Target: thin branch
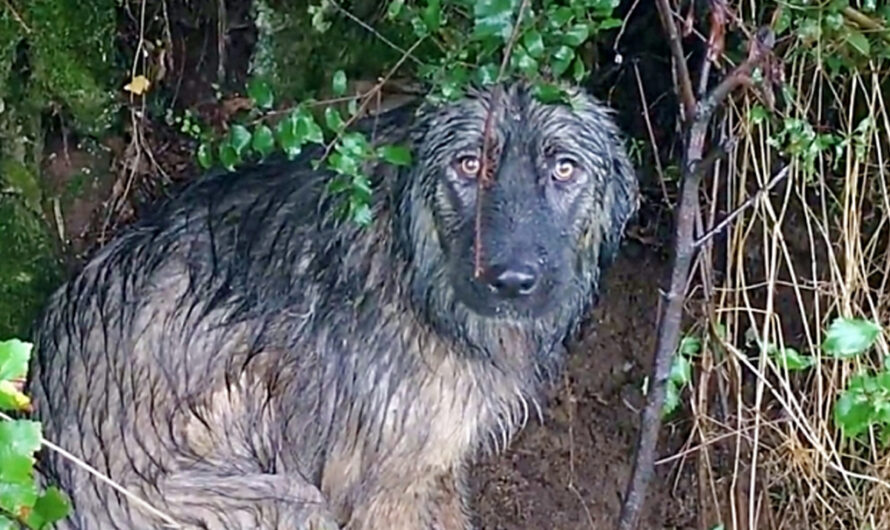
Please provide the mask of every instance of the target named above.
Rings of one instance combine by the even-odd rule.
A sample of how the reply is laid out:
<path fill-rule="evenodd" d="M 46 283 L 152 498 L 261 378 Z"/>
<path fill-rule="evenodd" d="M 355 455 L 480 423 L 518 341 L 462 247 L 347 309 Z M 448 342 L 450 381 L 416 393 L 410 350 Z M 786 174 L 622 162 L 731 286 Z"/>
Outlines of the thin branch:
<path fill-rule="evenodd" d="M 16 21 L 23 29 L 27 34 L 31 34 L 32 30 L 26 23 L 20 15 L 12 4 L 10 0 L 3 0 L 5 5 L 9 10 Z"/>
<path fill-rule="evenodd" d="M 727 7 L 724 0 L 710 0 L 710 24 L 709 35 L 707 43 L 707 51 L 703 57 L 699 77 L 698 97 L 701 98 L 705 96 L 707 92 L 710 75 L 711 66 L 717 64 L 725 49 L 725 36 L 727 17 Z"/>
<path fill-rule="evenodd" d="M 57 445 L 41 437 L 40 443 L 48 449 L 57 453 L 68 461 L 92 475 L 131 501 L 140 506 L 150 513 L 164 521 L 164 528 L 172 528 L 177 529 L 182 527 L 178 522 L 169 515 L 156 508 L 143 499 L 124 488 L 79 458 Z M 0 420 L 9 421 L 15 421 L 12 417 L 4 413 L 0 412 Z"/>
<path fill-rule="evenodd" d="M 695 112 L 695 97 L 685 55 L 683 51 L 680 33 L 673 19 L 672 12 L 668 0 L 656 0 L 658 11 L 662 23 L 668 35 L 668 40 L 672 55 L 678 96 L 680 100 L 682 111 L 682 121 L 685 123 L 693 119 Z"/>
<path fill-rule="evenodd" d="M 665 203 L 670 209 L 674 206 L 671 200 L 665 183 L 666 181 L 654 132 L 651 122 L 648 107 L 649 107 L 639 70 L 638 64 L 634 61 L 634 69 L 640 97 L 643 114 L 653 152 L 653 156 L 655 163 L 661 189 Z"/>
<path fill-rule="evenodd" d="M 890 43 L 890 31 L 879 22 L 857 10 L 852 7 L 847 6 L 842 9 L 843 16 L 861 27 L 861 28 L 877 32 L 880 38 L 886 42 Z"/>
<path fill-rule="evenodd" d="M 340 13 L 373 35 L 391 48 L 406 56 L 419 65 L 423 65 L 424 63 L 409 52 L 394 43 L 383 35 L 377 30 L 357 17 L 338 3 L 340 2 L 332 1 L 331 3 Z"/>
<path fill-rule="evenodd" d="M 637 526 L 648 487 L 652 477 L 666 388 L 674 353 L 678 346 L 686 288 L 692 263 L 696 250 L 693 237 L 697 210 L 699 186 L 707 162 L 702 160 L 708 124 L 714 113 L 733 90 L 751 84 L 750 75 L 755 68 L 767 60 L 775 38 L 767 28 L 758 31 L 756 40 L 749 43 L 749 56 L 698 104 L 692 99 L 686 102 L 695 110 L 694 119 L 686 122 L 686 149 L 683 166 L 682 192 L 676 221 L 674 251 L 669 290 L 665 295 L 666 302 L 659 323 L 651 386 L 641 420 L 632 476 L 626 492 L 618 525 L 619 530 L 634 530 Z M 671 19 L 667 0 L 658 0 L 658 6 L 662 21 L 670 21 L 665 28 L 671 38 L 671 48 L 680 59 L 684 57 L 676 28 Z M 677 81 L 682 85 L 677 89 L 682 93 L 691 92 L 687 70 L 680 67 L 678 62 L 677 72 L 687 71 L 686 77 L 681 75 Z"/>
<path fill-rule="evenodd" d="M 717 224 L 694 242 L 693 246 L 697 248 L 700 247 L 710 239 L 725 228 L 737 217 L 745 210 L 753 205 L 756 201 L 760 199 L 770 192 L 779 182 L 785 178 L 790 170 L 790 165 L 787 165 L 782 169 L 765 185 L 747 199 Z"/>
<path fill-rule="evenodd" d="M 529 5 L 530 0 L 524 0 L 519 8 L 516 22 L 506 46 L 495 82 L 495 88 L 491 96 L 489 107 L 484 126 L 481 156 L 481 165 L 477 182 L 476 213 L 475 217 L 474 264 L 474 277 L 479 278 L 483 272 L 482 261 L 482 239 L 481 235 L 482 203 L 482 191 L 493 183 L 489 181 L 489 172 L 493 173 L 489 165 L 489 152 L 491 140 L 491 127 L 501 95 L 502 88 L 500 84 L 519 35 L 523 16 Z"/>
<path fill-rule="evenodd" d="M 217 50 L 218 54 L 217 75 L 217 82 L 221 85 L 225 82 L 226 72 L 226 38 L 228 30 L 227 27 L 227 10 L 225 0 L 217 0 Z"/>
<path fill-rule="evenodd" d="M 336 143 L 341 137 L 344 132 L 361 116 L 375 96 L 395 73 L 404 63 L 412 52 L 424 41 L 426 37 L 420 37 L 402 56 L 399 60 L 374 87 L 364 94 L 364 98 L 361 104 L 354 114 L 346 121 L 335 138 L 327 145 L 319 163 L 326 159 Z"/>

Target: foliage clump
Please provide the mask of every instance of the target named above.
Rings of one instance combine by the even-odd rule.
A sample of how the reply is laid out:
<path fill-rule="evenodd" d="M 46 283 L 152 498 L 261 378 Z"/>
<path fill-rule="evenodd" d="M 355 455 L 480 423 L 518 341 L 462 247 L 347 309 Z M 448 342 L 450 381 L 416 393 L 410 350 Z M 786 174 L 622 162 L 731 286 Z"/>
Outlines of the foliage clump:
<path fill-rule="evenodd" d="M 45 299 L 60 279 L 60 267 L 54 255 L 52 243 L 44 223 L 36 213 L 26 208 L 17 199 L 0 196 L 0 338 L 24 334 Z"/>

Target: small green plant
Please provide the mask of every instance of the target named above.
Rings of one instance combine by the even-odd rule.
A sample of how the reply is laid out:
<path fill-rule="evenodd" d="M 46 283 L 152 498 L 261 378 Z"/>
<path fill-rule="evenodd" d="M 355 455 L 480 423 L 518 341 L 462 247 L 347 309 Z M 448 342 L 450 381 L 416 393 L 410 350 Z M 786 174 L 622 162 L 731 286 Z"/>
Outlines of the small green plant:
<path fill-rule="evenodd" d="M 884 446 L 890 445 L 890 367 L 885 359 L 883 369 L 875 373 L 860 373 L 851 378 L 847 387 L 837 399 L 834 409 L 834 421 L 847 437 L 855 437 L 875 426 L 880 429 L 879 438 Z M 867 320 L 838 318 L 828 328 L 822 348 L 829 356 L 839 359 L 851 359 L 864 353 L 874 344 L 883 329 L 878 324 Z"/>
<path fill-rule="evenodd" d="M 680 405 L 680 395 L 683 389 L 691 382 L 692 374 L 692 359 L 700 353 L 701 349 L 701 340 L 697 337 L 690 335 L 686 335 L 681 341 L 673 358 L 670 374 L 666 386 L 666 390 L 665 399 L 663 407 L 663 415 L 668 416 L 674 412 Z"/>
<path fill-rule="evenodd" d="M 809 54 L 823 64 L 830 76 L 835 77 L 859 68 L 871 59 L 890 57 L 890 47 L 877 31 L 861 26 L 861 18 L 871 19 L 873 23 L 886 28 L 890 11 L 886 6 L 877 7 L 875 2 L 862 2 L 857 11 L 847 0 L 831 0 L 823 2 L 812 2 L 805 0 L 792 0 L 783 6 L 775 28 L 778 37 L 792 36 L 797 42 L 791 54 Z"/>
<path fill-rule="evenodd" d="M 174 115 L 172 109 L 168 109 L 165 120 L 168 125 L 178 127 L 180 133 L 184 134 L 196 140 L 204 138 L 208 133 L 199 121 L 198 117 L 194 115 L 190 109 L 186 109 L 182 115 Z"/>
<path fill-rule="evenodd" d="M 14 420 L 3 418 L 0 422 L 0 529 L 11 529 L 23 526 L 30 529 L 42 529 L 65 517 L 69 510 L 69 504 L 62 491 L 51 487 L 40 493 L 33 472 L 34 456 L 41 445 L 42 435 L 40 422 L 25 420 Z M 25 379 L 32 348 L 31 344 L 15 339 L 0 342 L 0 411 L 24 411 L 30 407 L 30 399 L 20 391 L 20 385 Z"/>
<path fill-rule="evenodd" d="M 270 84 L 259 78 L 252 78 L 247 85 L 247 94 L 254 105 L 239 122 L 230 124 L 228 133 L 221 138 L 214 138 L 208 131 L 198 130 L 196 139 L 201 140 L 196 153 L 197 160 L 201 167 L 209 169 L 217 162 L 230 172 L 247 160 L 266 159 L 278 148 L 290 160 L 299 156 L 307 145 L 325 146 L 325 158 L 314 161 L 316 167 L 323 162 L 336 176 L 328 186 L 332 193 L 346 195 L 346 200 L 339 205 L 339 214 L 361 225 L 367 225 L 372 219 L 370 204 L 371 192 L 370 181 L 363 171 L 366 166 L 376 160 L 398 165 L 411 164 L 410 150 L 403 146 L 383 144 L 374 148 L 364 133 L 346 131 L 349 123 L 336 107 L 327 105 L 323 113 L 322 127 L 310 108 L 321 102 L 307 101 L 285 112 L 282 118 L 274 109 L 275 96 Z M 332 80 L 332 88 L 335 96 L 342 99 L 347 89 L 347 79 L 344 71 L 337 71 Z M 350 120 L 359 113 L 358 97 L 349 98 Z M 268 124 L 277 118 L 274 129 Z"/>

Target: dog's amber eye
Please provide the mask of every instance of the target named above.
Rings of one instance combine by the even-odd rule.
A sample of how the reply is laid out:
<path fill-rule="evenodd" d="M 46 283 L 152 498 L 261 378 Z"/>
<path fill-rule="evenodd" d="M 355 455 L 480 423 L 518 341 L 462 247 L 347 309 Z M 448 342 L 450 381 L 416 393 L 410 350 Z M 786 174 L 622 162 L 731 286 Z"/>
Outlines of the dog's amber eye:
<path fill-rule="evenodd" d="M 479 158 L 474 156 L 465 156 L 459 160 L 459 168 L 462 175 L 468 178 L 475 178 L 480 170 L 481 166 L 481 162 Z"/>
<path fill-rule="evenodd" d="M 573 161 L 566 159 L 561 159 L 555 164 L 553 171 L 553 177 L 560 181 L 568 181 L 575 175 L 575 165 Z"/>

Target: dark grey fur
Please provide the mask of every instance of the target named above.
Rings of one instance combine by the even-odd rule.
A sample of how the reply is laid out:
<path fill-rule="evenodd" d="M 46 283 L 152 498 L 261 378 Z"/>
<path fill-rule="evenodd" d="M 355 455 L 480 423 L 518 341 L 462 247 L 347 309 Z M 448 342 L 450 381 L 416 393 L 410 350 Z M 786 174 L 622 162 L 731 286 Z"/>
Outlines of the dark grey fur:
<path fill-rule="evenodd" d="M 538 404 L 543 383 L 560 369 L 565 340 L 593 304 L 602 272 L 616 251 L 626 222 L 638 207 L 637 183 L 617 129 L 604 107 L 580 92 L 572 107 L 539 104 L 522 85 L 506 86 L 493 124 L 496 185 L 482 195 L 483 263 L 487 269 L 527 266 L 535 272 L 536 286 L 527 296 L 505 296 L 491 288 L 491 274 L 473 279 L 473 244 L 476 186 L 457 175 L 456 159 L 479 148 L 491 92 L 477 92 L 455 105 L 419 109 L 409 129 L 398 112 L 383 120 L 384 139 L 411 141 L 415 165 L 400 172 L 386 166 L 375 168 L 374 224 L 364 230 L 335 220 L 333 201 L 322 192 L 331 174 L 310 169 L 307 157 L 203 178 L 102 249 L 77 276 L 55 293 L 38 328 L 30 388 L 45 435 L 188 528 L 239 529 L 315 528 L 468 530 L 464 467 L 481 449 L 503 449 Z M 47 480 L 58 483 L 72 495 L 75 513 L 61 529 L 159 528 L 162 521 L 52 453 L 41 460 Z M 550 177 L 556 158 L 566 155 L 578 164 L 574 180 L 560 183 Z"/>

